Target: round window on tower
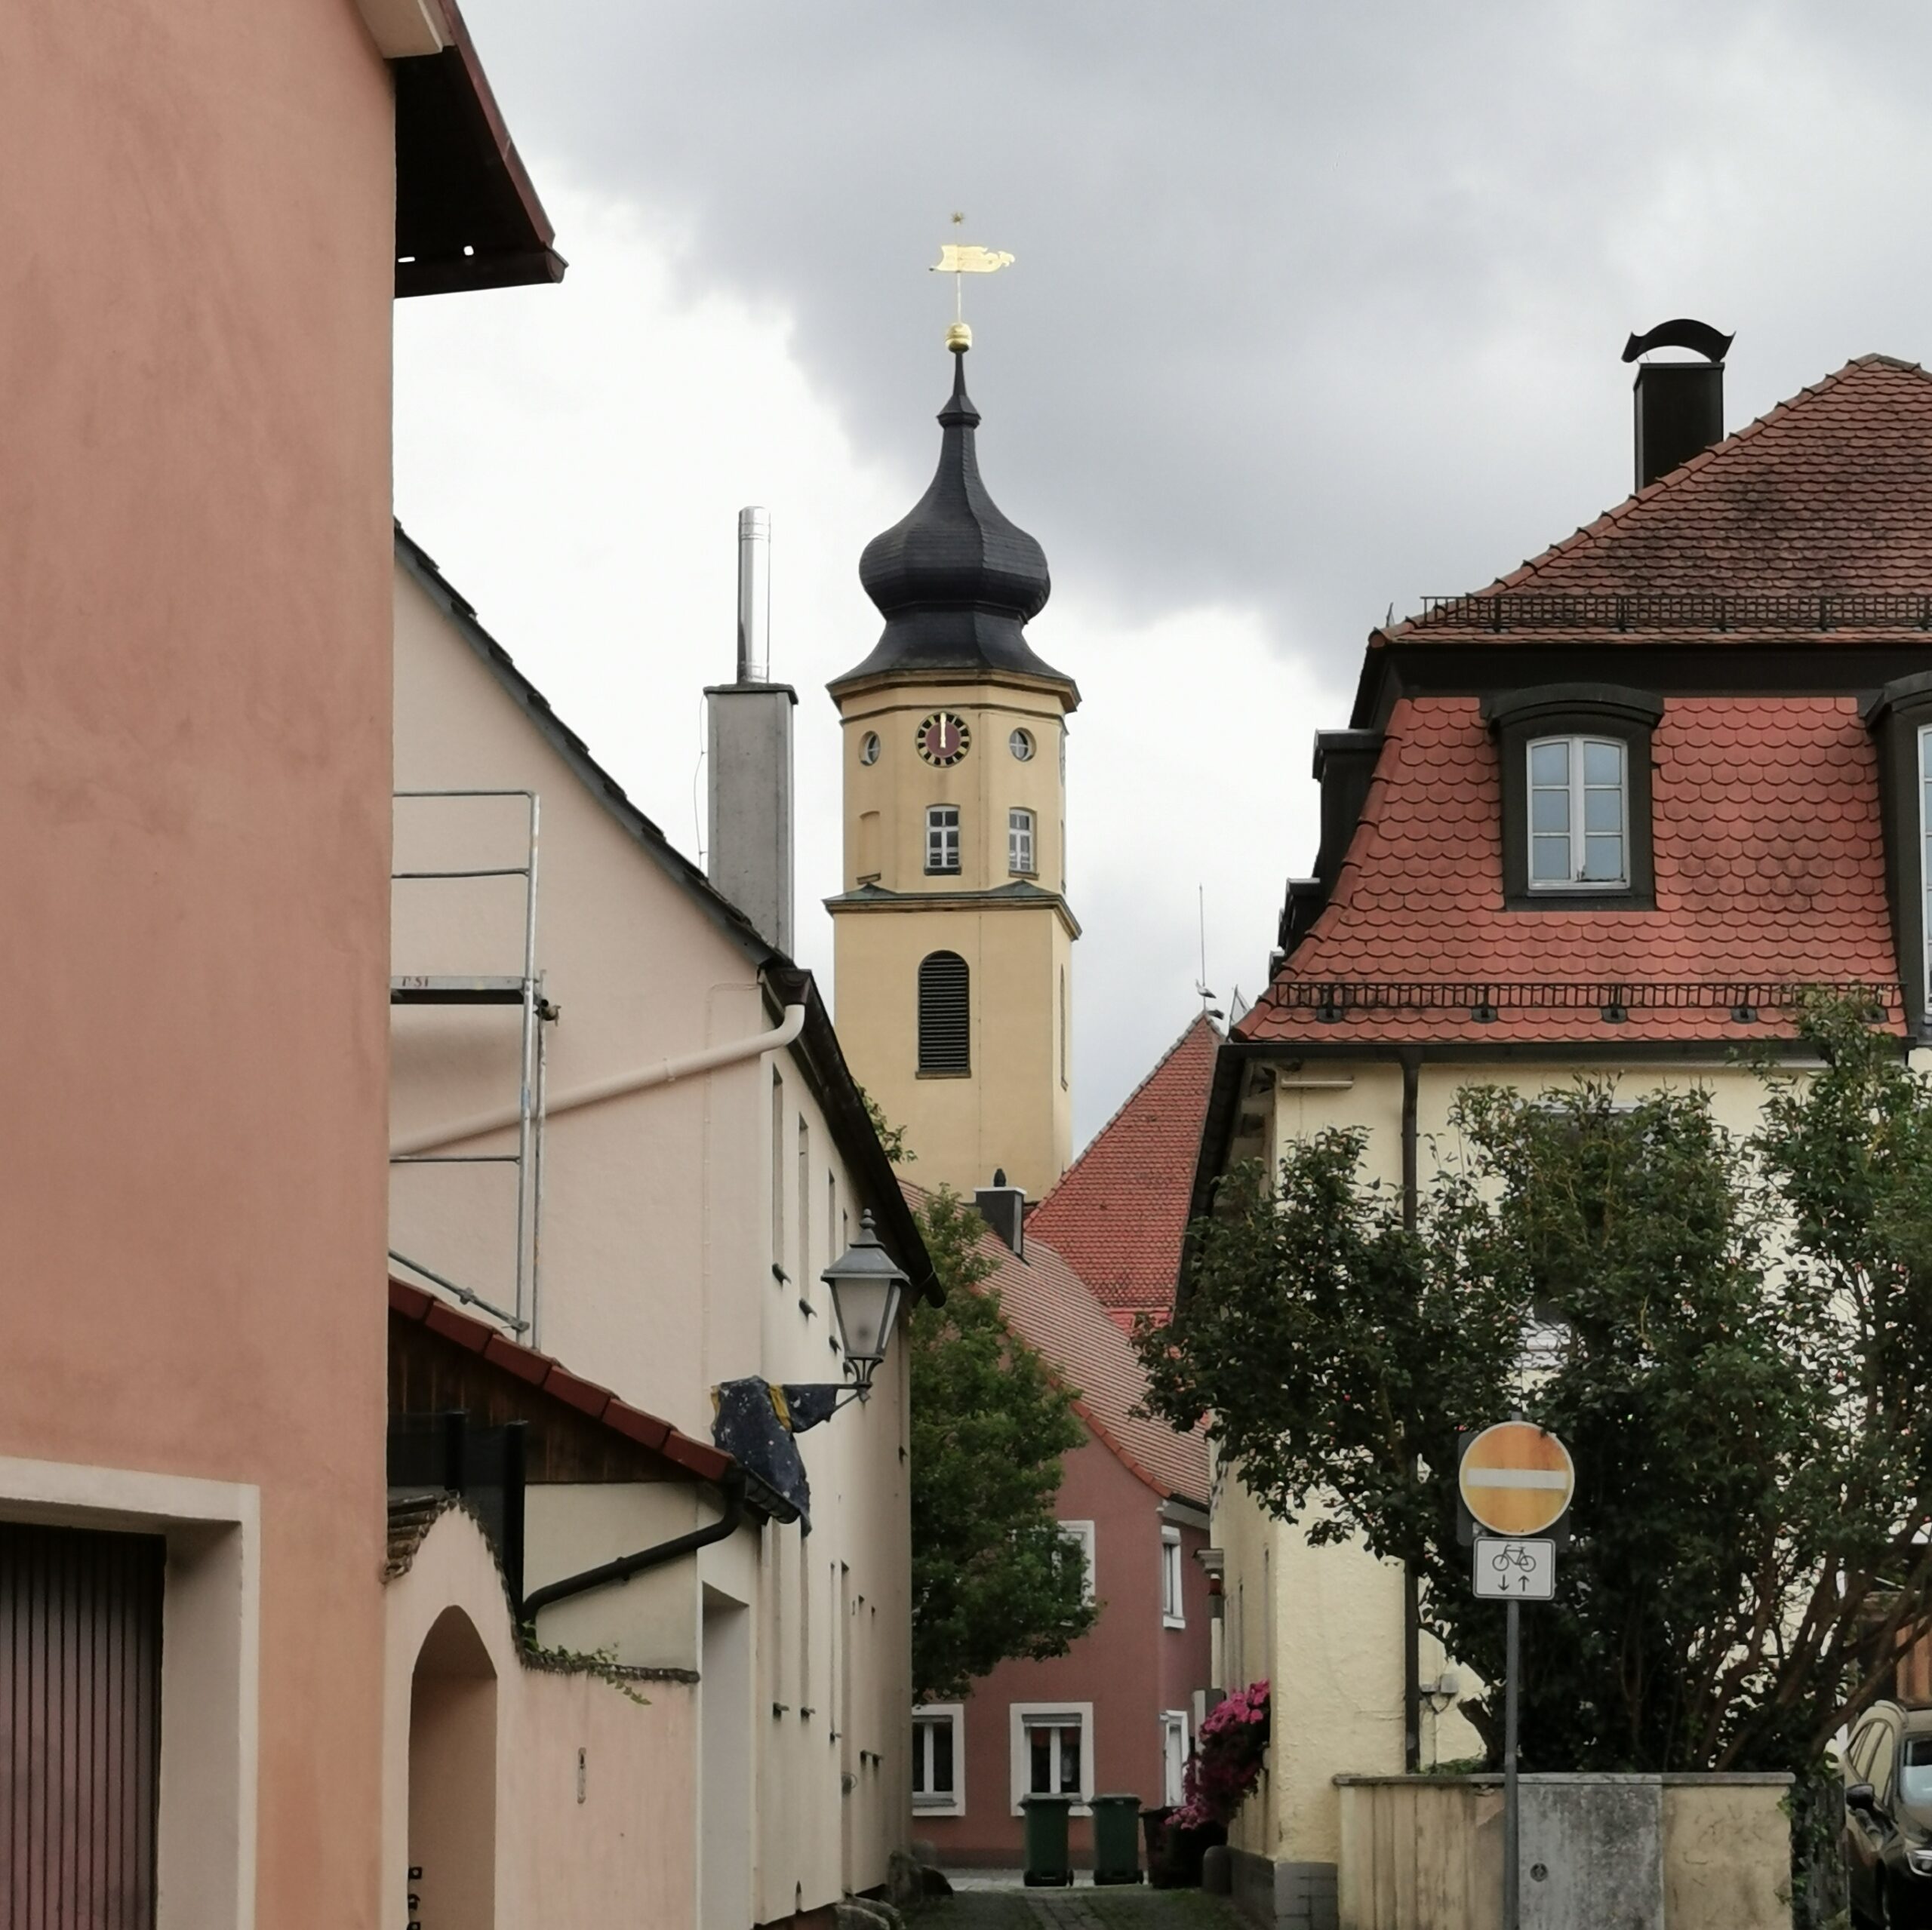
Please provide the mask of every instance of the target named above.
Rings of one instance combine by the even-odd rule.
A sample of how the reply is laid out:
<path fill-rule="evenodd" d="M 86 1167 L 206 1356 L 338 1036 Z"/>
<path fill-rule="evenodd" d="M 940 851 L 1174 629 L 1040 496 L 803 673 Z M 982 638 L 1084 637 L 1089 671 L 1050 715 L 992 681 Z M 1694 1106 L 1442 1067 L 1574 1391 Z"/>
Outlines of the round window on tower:
<path fill-rule="evenodd" d="M 870 766 L 876 763 L 881 753 L 881 739 L 877 733 L 868 732 L 862 739 L 860 751 L 860 761 L 863 765 Z"/>
<path fill-rule="evenodd" d="M 1023 729 L 1015 729 L 1009 737 L 1009 748 L 1012 755 L 1016 760 L 1022 762 L 1030 761 L 1035 754 L 1035 742 L 1030 734 Z"/>

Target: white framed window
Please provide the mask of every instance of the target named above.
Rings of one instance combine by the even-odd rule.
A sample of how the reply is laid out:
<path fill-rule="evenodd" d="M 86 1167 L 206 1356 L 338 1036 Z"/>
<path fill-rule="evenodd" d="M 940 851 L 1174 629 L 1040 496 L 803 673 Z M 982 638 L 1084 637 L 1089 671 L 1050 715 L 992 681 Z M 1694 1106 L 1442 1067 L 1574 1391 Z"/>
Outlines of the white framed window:
<path fill-rule="evenodd" d="M 1034 739 L 1026 730 L 1017 728 L 1009 735 L 1009 748 L 1011 754 L 1017 761 L 1023 762 L 1031 761 L 1035 754 Z"/>
<path fill-rule="evenodd" d="M 1185 1799 L 1185 1773 L 1189 1747 L 1189 1719 L 1185 1710 L 1168 1710 L 1161 1716 L 1164 1793 L 1162 1800 L 1168 1806 L 1179 1806 Z"/>
<path fill-rule="evenodd" d="M 1919 825 L 1921 851 L 1921 897 L 1924 917 L 1924 930 L 1927 936 L 1927 955 L 1923 963 L 1929 1001 L 1932 1001 L 1932 725 L 1922 726 L 1918 731 L 1920 822 Z"/>
<path fill-rule="evenodd" d="M 1090 1702 L 1029 1702 L 1011 1704 L 1012 1811 L 1022 1815 L 1021 1800 L 1027 1794 L 1064 1794 L 1075 1798 L 1074 1814 L 1088 1814 L 1085 1807 L 1093 1794 L 1093 1704 Z"/>
<path fill-rule="evenodd" d="M 1082 1565 L 1082 1603 L 1090 1604 L 1095 1600 L 1096 1544 L 1095 1526 L 1092 1520 L 1063 1520 L 1058 1524 L 1063 1538 L 1077 1550 Z"/>
<path fill-rule="evenodd" d="M 964 1815 L 964 1704 L 952 1703 L 918 1705 L 913 1710 L 912 1800 L 914 1809 L 926 1814 Z"/>
<path fill-rule="evenodd" d="M 957 874 L 960 870 L 960 811 L 956 805 L 940 804 L 928 807 L 926 815 L 926 871 L 929 874 Z"/>
<path fill-rule="evenodd" d="M 1536 893 L 1626 889 L 1629 881 L 1626 748 L 1620 739 L 1577 736 L 1541 739 L 1528 743 L 1529 888 Z"/>
<path fill-rule="evenodd" d="M 1171 1629 L 1186 1627 L 1182 1543 L 1179 1529 L 1168 1527 L 1162 1529 L 1161 1554 L 1161 1592 L 1163 1624 Z"/>
<path fill-rule="evenodd" d="M 1032 875 L 1035 871 L 1035 814 L 1029 809 L 1014 807 L 1008 811 L 1009 872 L 1018 875 Z"/>

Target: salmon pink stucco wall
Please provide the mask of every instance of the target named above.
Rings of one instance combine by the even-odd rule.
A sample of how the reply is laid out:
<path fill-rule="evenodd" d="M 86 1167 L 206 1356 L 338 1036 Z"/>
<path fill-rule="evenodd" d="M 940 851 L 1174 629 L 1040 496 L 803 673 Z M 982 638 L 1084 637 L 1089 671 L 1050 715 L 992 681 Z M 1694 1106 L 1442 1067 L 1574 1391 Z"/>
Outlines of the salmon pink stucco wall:
<path fill-rule="evenodd" d="M 351 0 L 25 0 L 6 9 L 0 105 L 9 158 L 0 206 L 0 896 L 8 1090 L 0 1163 L 11 1318 L 0 1360 L 0 1455 L 231 1483 L 259 1496 L 259 1599 L 257 1735 L 259 1764 L 228 1836 L 202 1849 L 257 1879 L 233 1913 L 285 1930 L 375 1925 L 378 1919 L 389 696 L 389 337 L 394 234 L 392 88 Z M 164 1744 L 162 1843 L 188 1793 L 170 1787 Z"/>
<path fill-rule="evenodd" d="M 934 1843 L 943 1864 L 1020 1866 L 1024 1825 L 1013 1803 L 1012 1706 L 1015 1704 L 1092 1704 L 1093 1793 L 1134 1793 L 1148 1806 L 1163 1802 L 1162 1711 L 1188 1710 L 1192 1734 L 1193 1694 L 1209 1686 L 1210 1639 L 1205 1578 L 1193 1554 L 1208 1541 L 1203 1529 L 1181 1527 L 1184 1627 L 1166 1627 L 1162 1612 L 1161 1499 L 1101 1442 L 1091 1436 L 1066 1457 L 1055 1513 L 1062 1521 L 1094 1523 L 1094 1589 L 1103 1609 L 1095 1627 L 1062 1658 L 1003 1663 L 977 1683 L 964 1708 L 964 1814 L 955 1816 L 915 1811 L 912 1833 Z M 1092 1863 L 1091 1823 L 1078 1810 L 1071 1819 L 1070 1842 L 1075 1863 Z"/>

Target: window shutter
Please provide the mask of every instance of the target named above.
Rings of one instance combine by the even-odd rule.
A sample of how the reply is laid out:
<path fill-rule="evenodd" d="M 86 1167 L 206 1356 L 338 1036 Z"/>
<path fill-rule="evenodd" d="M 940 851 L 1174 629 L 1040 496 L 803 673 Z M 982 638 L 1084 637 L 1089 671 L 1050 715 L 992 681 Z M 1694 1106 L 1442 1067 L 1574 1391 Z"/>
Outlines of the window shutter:
<path fill-rule="evenodd" d="M 918 1069 L 921 1071 L 964 1074 L 970 1071 L 970 1016 L 969 970 L 966 961 L 956 953 L 940 951 L 927 956 L 918 969 Z"/>

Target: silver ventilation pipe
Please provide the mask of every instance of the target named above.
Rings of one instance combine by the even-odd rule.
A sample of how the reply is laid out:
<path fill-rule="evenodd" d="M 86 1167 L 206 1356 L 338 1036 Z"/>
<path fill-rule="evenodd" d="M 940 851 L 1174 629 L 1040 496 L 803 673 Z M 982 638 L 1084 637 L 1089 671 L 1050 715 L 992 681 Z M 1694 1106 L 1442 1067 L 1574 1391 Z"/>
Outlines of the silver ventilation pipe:
<path fill-rule="evenodd" d="M 712 882 L 778 951 L 789 955 L 793 942 L 792 717 L 797 696 L 788 685 L 770 682 L 770 518 L 764 507 L 747 506 L 739 512 L 737 676 L 731 684 L 707 687 L 708 874 Z"/>
<path fill-rule="evenodd" d="M 771 595 L 770 558 L 771 530 L 768 510 L 756 506 L 742 508 L 738 516 L 738 596 L 737 681 L 740 684 L 762 684 L 769 681 Z"/>

